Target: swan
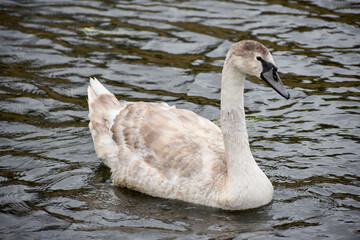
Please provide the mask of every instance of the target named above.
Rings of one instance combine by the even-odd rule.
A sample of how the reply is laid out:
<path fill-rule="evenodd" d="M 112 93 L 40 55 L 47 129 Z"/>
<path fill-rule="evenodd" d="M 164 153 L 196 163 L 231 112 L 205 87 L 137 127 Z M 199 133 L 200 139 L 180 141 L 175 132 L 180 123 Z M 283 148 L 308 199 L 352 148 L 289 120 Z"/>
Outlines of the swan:
<path fill-rule="evenodd" d="M 270 181 L 256 163 L 250 150 L 246 127 L 244 107 L 244 83 L 246 75 L 255 76 L 264 80 L 284 98 L 289 99 L 290 95 L 284 87 L 278 75 L 276 66 L 272 56 L 268 49 L 259 42 L 251 40 L 243 40 L 232 45 L 226 56 L 222 72 L 221 97 L 221 129 L 212 122 L 186 109 L 178 109 L 165 103 L 129 102 L 120 102 L 95 78 L 90 78 L 90 86 L 88 87 L 89 125 L 97 156 L 111 169 L 113 184 L 118 185 L 156 197 L 174 199 L 229 210 L 239 210 L 255 208 L 268 204 L 272 200 L 273 192 L 273 187 Z"/>

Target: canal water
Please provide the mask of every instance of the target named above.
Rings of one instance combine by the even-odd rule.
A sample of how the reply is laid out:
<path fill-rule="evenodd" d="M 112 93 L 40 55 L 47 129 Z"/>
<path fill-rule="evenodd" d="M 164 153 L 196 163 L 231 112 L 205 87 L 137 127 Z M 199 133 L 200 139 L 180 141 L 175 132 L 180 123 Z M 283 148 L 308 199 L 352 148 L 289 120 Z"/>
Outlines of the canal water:
<path fill-rule="evenodd" d="M 147 0 L 129 1 L 98 0 L 90 1 L 69 1 L 1 0 L 0 5 L 0 239 L 346 239 L 360 239 L 360 4 L 358 0 L 226 1 L 151 1 Z M 258 40 L 270 49 L 279 69 L 280 76 L 292 97 L 286 101 L 262 81 L 255 78 L 249 78 L 245 86 L 245 100 L 249 138 L 253 154 L 259 165 L 270 179 L 275 187 L 274 199 L 269 205 L 253 210 L 232 212 L 171 200 L 155 198 L 112 185 L 110 171 L 96 156 L 88 127 L 87 90 L 90 77 L 96 77 L 120 99 L 130 101 L 163 102 L 191 110 L 211 120 L 219 120 L 221 72 L 224 57 L 231 44 L 244 39 Z"/>

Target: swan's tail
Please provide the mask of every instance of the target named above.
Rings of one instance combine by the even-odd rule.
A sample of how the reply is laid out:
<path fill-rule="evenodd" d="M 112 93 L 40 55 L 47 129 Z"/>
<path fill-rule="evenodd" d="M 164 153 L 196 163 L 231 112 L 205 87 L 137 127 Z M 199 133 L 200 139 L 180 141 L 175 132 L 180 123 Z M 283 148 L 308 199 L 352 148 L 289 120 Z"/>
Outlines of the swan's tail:
<path fill-rule="evenodd" d="M 120 104 L 119 102 L 113 94 L 109 91 L 95 78 L 90 78 L 90 85 L 88 88 L 88 95 L 89 115 L 90 121 L 95 120 L 96 120 L 96 115 L 100 115 L 97 117 L 101 117 L 104 118 L 107 114 L 107 112 L 119 106 Z"/>
<path fill-rule="evenodd" d="M 90 78 L 90 85 L 88 88 L 88 98 L 89 110 L 92 111 L 92 104 L 96 102 L 96 101 L 100 99 L 102 103 L 109 107 L 115 107 L 120 104 L 113 94 L 109 91 L 95 78 Z"/>
<path fill-rule="evenodd" d="M 120 103 L 113 94 L 108 91 L 96 78 L 90 78 L 90 85 L 88 88 L 88 94 L 89 116 L 90 121 L 89 126 L 92 136 L 94 143 L 95 149 L 97 154 L 100 159 L 105 160 L 111 158 L 109 155 L 114 155 L 114 143 L 109 129 L 108 122 L 109 114 L 114 109 L 120 106 Z M 104 163 L 109 166 L 109 163 L 105 162 Z"/>

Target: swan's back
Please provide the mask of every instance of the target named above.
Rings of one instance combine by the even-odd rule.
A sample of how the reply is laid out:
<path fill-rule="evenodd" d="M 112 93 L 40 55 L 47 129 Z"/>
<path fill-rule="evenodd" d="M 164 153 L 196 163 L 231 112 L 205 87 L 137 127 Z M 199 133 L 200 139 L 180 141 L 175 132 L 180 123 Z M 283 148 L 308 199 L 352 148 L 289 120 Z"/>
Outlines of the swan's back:
<path fill-rule="evenodd" d="M 96 152 L 100 159 L 111 169 L 114 184 L 124 186 L 153 196 L 178 199 L 208 205 L 218 205 L 211 202 L 215 200 L 223 187 L 227 170 L 222 134 L 220 129 L 210 121 L 190 111 L 171 107 L 164 103 L 126 102 L 120 102 L 94 78 L 88 88 L 90 128 Z"/>

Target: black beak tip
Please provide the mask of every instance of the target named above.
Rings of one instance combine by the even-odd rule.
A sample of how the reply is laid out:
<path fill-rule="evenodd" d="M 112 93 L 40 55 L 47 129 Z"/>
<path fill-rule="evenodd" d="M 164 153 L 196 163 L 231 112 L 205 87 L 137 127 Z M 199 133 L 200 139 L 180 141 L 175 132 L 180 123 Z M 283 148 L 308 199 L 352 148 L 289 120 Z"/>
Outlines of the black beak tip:
<path fill-rule="evenodd" d="M 291 93 L 287 92 L 287 95 L 283 96 L 288 100 L 290 98 L 290 94 Z"/>

